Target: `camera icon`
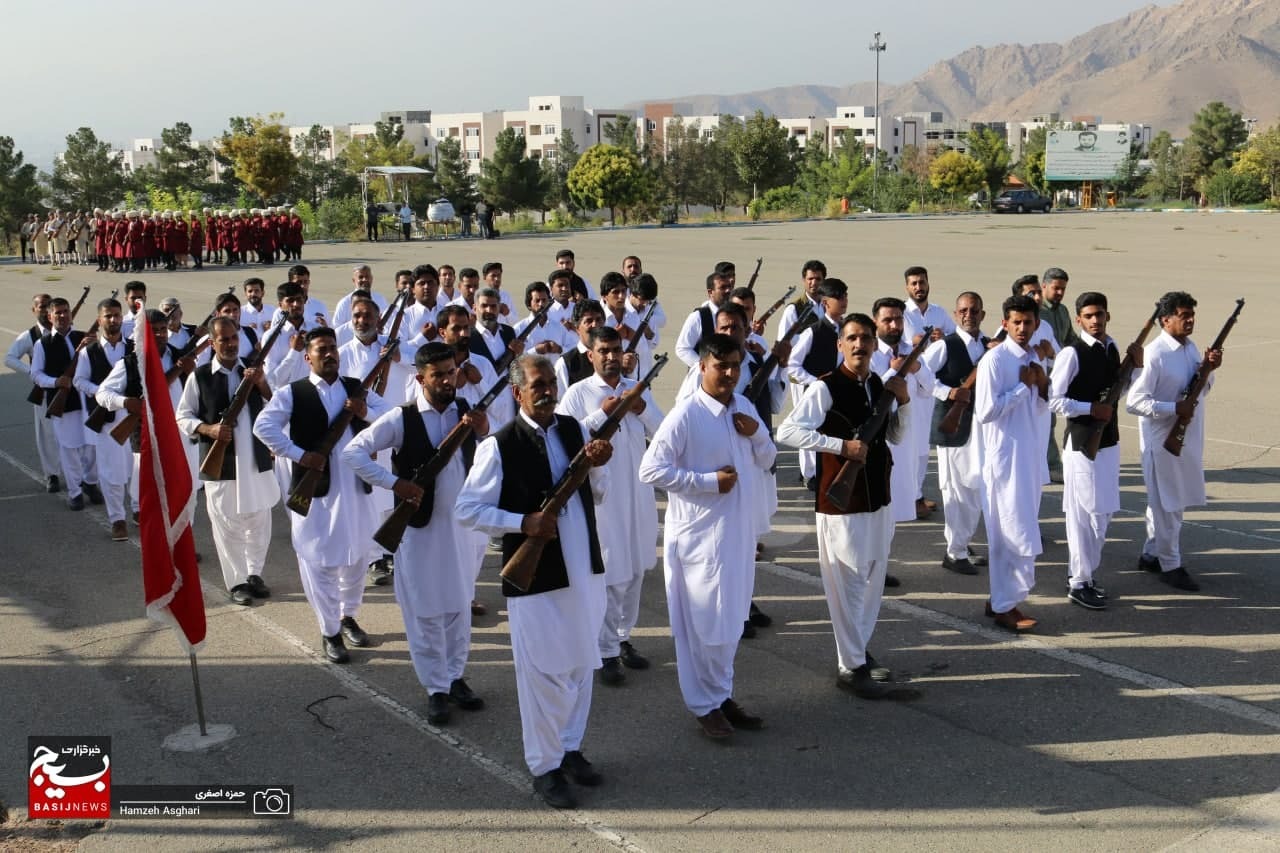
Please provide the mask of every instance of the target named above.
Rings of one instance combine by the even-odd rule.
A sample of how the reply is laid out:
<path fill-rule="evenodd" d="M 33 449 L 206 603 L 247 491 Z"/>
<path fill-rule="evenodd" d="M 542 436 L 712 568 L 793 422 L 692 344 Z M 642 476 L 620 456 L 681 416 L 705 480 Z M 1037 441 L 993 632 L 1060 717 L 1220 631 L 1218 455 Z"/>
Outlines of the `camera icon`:
<path fill-rule="evenodd" d="M 254 792 L 252 803 L 253 813 L 257 815 L 288 815 L 291 811 L 291 795 L 279 788 L 269 788 L 264 790 Z"/>

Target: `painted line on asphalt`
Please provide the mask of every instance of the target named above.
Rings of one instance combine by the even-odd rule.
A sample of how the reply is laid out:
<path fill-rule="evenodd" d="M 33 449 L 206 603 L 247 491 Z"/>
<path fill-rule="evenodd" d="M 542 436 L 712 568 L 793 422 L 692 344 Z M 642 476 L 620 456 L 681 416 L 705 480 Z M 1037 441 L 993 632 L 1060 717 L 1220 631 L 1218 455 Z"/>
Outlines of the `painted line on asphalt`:
<path fill-rule="evenodd" d="M 1274 445 L 1262 445 L 1210 437 L 1206 437 L 1206 441 L 1267 451 L 1280 449 L 1280 446 Z M 1120 424 L 1120 428 L 1137 432 L 1139 427 L 1128 424 Z"/>
<path fill-rule="evenodd" d="M 1079 668 L 1085 669 L 1150 690 L 1157 694 L 1182 700 L 1218 713 L 1229 715 L 1253 723 L 1280 730 L 1280 714 L 1251 704 L 1201 691 L 1187 685 L 1130 667 L 1101 659 L 1087 654 L 1058 647 L 1044 640 L 1012 635 L 933 609 L 891 598 L 884 598 L 881 606 L 902 615 L 980 637 L 993 643 L 1009 645 L 1015 648 L 1039 654 Z M 822 588 L 821 578 L 792 568 L 772 563 L 756 564 L 774 575 L 818 589 Z"/>
<path fill-rule="evenodd" d="M 329 663 L 315 648 L 282 626 L 250 608 L 237 608 L 238 615 L 276 638 L 310 663 L 323 669 L 346 688 L 363 696 L 376 706 L 422 733 L 429 736 L 520 793 L 533 798 L 528 774 L 490 757 L 477 745 L 448 731 L 432 725 L 424 717 L 383 690 L 362 678 L 349 668 Z M 627 853 L 644 853 L 644 849 L 585 810 L 548 810 L 586 830 L 612 846 Z M 43 485 L 45 478 L 1 448 L 0 458 L 37 483 Z M 201 584 L 204 595 L 220 603 L 226 596 L 225 590 L 201 577 Z M 110 530 L 110 523 L 101 512 L 85 514 L 106 531 Z M 140 547 L 135 535 L 130 537 L 130 544 Z"/>

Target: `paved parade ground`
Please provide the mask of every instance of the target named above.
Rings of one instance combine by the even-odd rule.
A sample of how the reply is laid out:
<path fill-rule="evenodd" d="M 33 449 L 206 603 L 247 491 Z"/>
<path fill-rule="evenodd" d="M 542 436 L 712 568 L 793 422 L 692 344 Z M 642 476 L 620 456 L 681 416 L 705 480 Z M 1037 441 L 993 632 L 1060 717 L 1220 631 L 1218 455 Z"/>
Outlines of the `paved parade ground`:
<path fill-rule="evenodd" d="M 101 507 L 73 514 L 39 482 L 25 378 L 0 373 L 0 800 L 8 808 L 0 849 L 39 850 L 78 843 L 88 850 L 430 849 L 443 850 L 1279 849 L 1280 822 L 1280 394 L 1265 356 L 1280 343 L 1275 257 L 1280 217 L 1237 214 L 1072 214 L 869 219 L 734 227 L 618 230 L 544 237 L 307 245 L 313 292 L 331 307 L 349 290 L 352 263 L 372 264 L 376 290 L 389 291 L 396 270 L 424 262 L 476 267 L 500 259 L 512 294 L 553 269 L 556 249 L 574 248 L 579 272 L 593 282 L 634 253 L 656 277 L 669 322 L 660 349 L 674 356 L 654 395 L 668 410 L 681 377 L 672 342 L 685 315 L 704 300 L 704 279 L 717 260 L 734 260 L 741 285 L 761 255 L 760 310 L 798 280 L 803 261 L 817 257 L 850 286 L 850 310 L 869 311 L 876 296 L 904 296 L 902 270 L 913 263 L 929 267 L 934 301 L 949 309 L 963 289 L 986 297 L 988 334 L 998 329 L 999 306 L 1016 276 L 1058 265 L 1071 274 L 1066 303 L 1085 289 L 1110 297 L 1113 335 L 1124 350 L 1165 290 L 1189 290 L 1199 301 L 1195 341 L 1205 350 L 1240 297 L 1248 300 L 1207 400 L 1207 506 L 1187 512 L 1182 552 L 1203 591 L 1180 593 L 1137 569 L 1145 502 L 1134 418 L 1121 413 L 1122 509 L 1113 520 L 1098 579 L 1110 596 L 1107 611 L 1086 611 L 1066 601 L 1066 552 L 1060 485 L 1046 488 L 1041 513 L 1045 549 L 1026 611 L 1040 620 L 1036 633 L 1018 638 L 996 629 L 982 616 L 988 579 L 944 572 L 941 515 L 897 528 L 890 569 L 903 583 L 886 598 L 871 649 L 922 696 L 912 703 L 866 702 L 835 688 L 835 650 L 818 572 L 811 496 L 798 481 L 795 452 L 779 454 L 780 508 L 757 571 L 756 598 L 775 623 L 740 645 L 735 696 L 767 722 L 763 732 L 740 731 L 726 744 L 705 739 L 680 699 L 660 566 L 647 577 L 635 646 L 655 663 L 617 689 L 596 685 L 584 751 L 607 781 L 583 792 L 581 810 L 557 813 L 533 796 L 524 764 L 507 621 L 492 551 L 481 574 L 480 596 L 490 614 L 476 618 L 468 681 L 488 706 L 439 729 L 426 722 L 426 695 L 414 675 L 391 586 L 368 588 L 359 621 L 376 641 L 344 667 L 324 663 L 314 616 L 303 595 L 283 507 L 277 507 L 266 572 L 273 597 L 246 609 L 228 604 L 203 509 L 195 522 L 210 626 L 199 668 L 209 722 L 234 726 L 237 737 L 210 752 L 164 750 L 164 738 L 194 721 L 190 669 L 171 632 L 144 618 L 137 542 L 112 544 Z M 110 736 L 113 784 L 293 785 L 294 819 L 281 821 L 113 819 L 105 824 L 26 822 L 26 738 L 35 735 Z M 75 299 L 85 283 L 94 287 L 77 326 L 88 327 L 95 302 L 134 276 L 0 262 L 0 328 L 7 343 L 30 325 L 30 296 L 41 290 Z M 200 322 L 218 292 L 252 274 L 266 279 L 269 300 L 286 267 L 207 267 L 202 271 L 143 274 L 153 300 L 178 295 L 190 322 Z M 937 498 L 936 470 L 931 466 L 925 494 Z"/>

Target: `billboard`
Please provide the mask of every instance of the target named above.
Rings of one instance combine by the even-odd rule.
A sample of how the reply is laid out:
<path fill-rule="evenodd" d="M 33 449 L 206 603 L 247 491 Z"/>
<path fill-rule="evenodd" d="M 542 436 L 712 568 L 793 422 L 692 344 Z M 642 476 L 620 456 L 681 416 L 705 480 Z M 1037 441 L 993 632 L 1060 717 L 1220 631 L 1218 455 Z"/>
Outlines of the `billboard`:
<path fill-rule="evenodd" d="M 1130 152 L 1131 138 L 1127 130 L 1109 131 L 1048 130 L 1046 138 L 1046 152 L 1045 175 L 1048 180 L 1108 180 L 1113 178 Z"/>

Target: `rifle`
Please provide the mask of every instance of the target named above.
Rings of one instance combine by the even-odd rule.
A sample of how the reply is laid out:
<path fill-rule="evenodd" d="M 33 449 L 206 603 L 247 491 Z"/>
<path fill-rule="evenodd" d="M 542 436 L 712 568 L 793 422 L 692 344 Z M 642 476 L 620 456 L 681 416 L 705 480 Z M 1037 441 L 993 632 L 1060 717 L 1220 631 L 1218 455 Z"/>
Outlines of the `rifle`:
<path fill-rule="evenodd" d="M 854 482 L 858 473 L 862 471 L 865 463 L 847 459 L 827 489 L 826 496 L 840 510 L 847 510 L 850 504 Z M 854 439 L 868 444 L 881 429 L 889 416 L 895 397 L 886 387 L 881 393 L 873 408 L 871 415 L 855 432 Z M 930 342 L 929 338 L 932 332 L 932 327 L 925 327 L 921 340 L 914 346 L 897 372 L 898 376 L 906 376 Z"/>
<path fill-rule="evenodd" d="M 624 355 L 634 353 L 648 328 L 650 323 L 651 318 L 657 307 L 658 303 L 655 299 L 649 306 L 647 310 L 624 351 Z"/>
<path fill-rule="evenodd" d="M 81 295 L 71 310 L 71 319 L 74 320 L 78 312 L 85 302 L 90 291 L 90 286 L 85 286 Z"/>
<path fill-rule="evenodd" d="M 759 324 L 762 330 L 768 321 L 779 309 L 783 307 L 796 289 L 794 285 L 789 287 L 785 294 L 768 308 L 755 322 Z"/>
<path fill-rule="evenodd" d="M 759 369 L 755 372 L 744 391 L 744 396 L 755 404 L 766 388 L 768 379 L 777 365 L 779 360 L 776 354 L 771 352 Z M 781 338 L 780 342 L 789 342 L 803 331 L 816 325 L 819 318 L 811 302 L 798 316 L 796 321 Z M 794 288 L 788 291 L 788 297 Z M 778 302 L 785 301 L 785 297 Z"/>
<path fill-rule="evenodd" d="M 79 355 L 92 343 L 97 333 L 99 322 L 95 319 L 94 323 L 87 330 L 74 351 L 70 362 L 59 378 L 73 379 L 77 367 Z M 70 394 L 74 391 L 73 387 L 58 387 L 47 408 L 45 418 L 60 417 L 65 413 L 66 404 Z"/>
<path fill-rule="evenodd" d="M 287 500 L 287 508 L 303 516 L 307 515 L 313 500 L 315 492 L 328 465 L 328 457 L 349 426 L 355 414 L 349 409 L 344 407 L 330 425 L 329 430 L 316 450 L 323 458 L 322 468 L 316 469 L 308 469 Z M 371 388 L 399 345 L 398 339 L 391 339 L 376 364 L 361 384 L 363 393 Z"/>
<path fill-rule="evenodd" d="M 513 342 L 525 342 L 535 328 L 539 325 L 541 320 L 550 308 L 549 304 L 534 314 L 532 319 L 516 337 Z M 508 346 L 502 357 L 494 365 L 495 373 L 502 377 L 516 356 L 515 352 Z"/>
<path fill-rule="evenodd" d="M 753 290 L 759 275 L 762 264 L 762 257 L 758 257 L 755 269 L 750 277 L 746 287 L 749 290 Z"/>
<path fill-rule="evenodd" d="M 211 344 L 211 338 L 207 334 L 198 339 L 194 336 L 182 350 L 175 354 L 172 366 L 165 371 L 166 386 L 176 380 L 182 371 L 181 363 L 184 359 L 197 355 Z M 110 435 L 118 444 L 123 445 L 129 438 L 137 427 L 140 419 L 139 413 L 128 413 L 112 428 Z"/>
<path fill-rule="evenodd" d="M 550 539 L 528 535 L 501 571 L 501 577 L 521 591 L 527 591 L 533 582 L 543 550 Z M 584 448 L 577 453 L 563 474 L 555 484 L 538 511 L 556 516 L 587 479 L 591 466 Z M 620 427 L 621 422 L 652 383 L 669 359 L 665 353 L 656 358 L 650 371 L 634 386 L 621 397 L 618 404 L 602 425 L 592 434 L 593 439 L 610 440 Z"/>
<path fill-rule="evenodd" d="M 434 455 L 422 463 L 411 475 L 410 481 L 421 488 L 425 488 L 434 481 L 473 431 L 472 427 L 460 421 L 440 442 Z M 392 512 L 374 534 L 372 538 L 388 553 L 395 553 L 405 533 L 407 525 L 418 509 L 416 505 L 398 499 Z M 505 376 L 500 378 L 468 413 L 484 413 L 510 382 Z"/>
<path fill-rule="evenodd" d="M 1115 408 L 1135 368 L 1134 362 L 1127 351 L 1115 380 L 1100 396 L 1100 401 Z M 1089 460 L 1096 459 L 1106 422 L 1095 419 L 1082 451 Z M 1159 308 L 1159 304 L 1148 319 L 1135 340 L 1133 346 L 1142 347 L 1156 322 Z"/>
<path fill-rule="evenodd" d="M 242 378 L 235 394 L 220 420 L 220 426 L 234 427 L 253 387 L 253 383 L 247 378 Z M 225 453 L 232 441 L 219 438 L 214 440 L 200 467 L 200 471 L 208 477 L 219 477 L 224 463 Z M 282 315 L 265 339 L 262 347 L 251 354 L 245 364 L 246 370 L 261 366 L 267 353 L 271 350 L 287 322 L 287 316 Z"/>
<path fill-rule="evenodd" d="M 1178 417 L 1163 445 L 1168 452 L 1175 456 L 1180 456 L 1185 439 L 1187 428 L 1194 415 L 1194 408 L 1206 387 L 1212 371 L 1205 358 L 1201 362 L 1200 366 L 1183 396 L 1182 400 L 1191 402 L 1193 406 L 1193 414 Z M 1236 307 L 1211 345 L 1209 350 L 1221 350 L 1228 335 L 1234 326 L 1246 301 L 1242 298 L 1237 300 Z"/>
<path fill-rule="evenodd" d="M 407 291 L 399 293 L 387 311 L 398 304 L 399 308 L 395 315 L 388 337 L 392 340 L 398 340 L 399 332 L 408 302 Z M 388 383 L 392 363 L 388 360 L 385 364 L 380 375 L 375 383 L 374 390 L 380 397 L 384 394 Z M 381 322 L 377 331 L 381 334 L 382 328 Z"/>
<path fill-rule="evenodd" d="M 45 389 L 33 383 L 33 386 L 27 397 L 27 401 L 33 405 L 38 405 L 43 401 Z M 79 299 L 71 310 L 71 318 L 73 321 L 77 313 L 85 301 L 91 288 L 89 286 L 85 286 Z M 72 361 L 74 366 L 75 359 L 74 355 Z M 65 405 L 65 395 L 63 395 L 63 400 Z M 80 352 L 77 348 L 76 355 Z M 52 331 L 52 325 L 48 328 Z"/>
<path fill-rule="evenodd" d="M 380 335 L 391 316 L 398 306 L 405 291 L 397 292 L 396 297 L 388 306 L 382 314 L 379 319 L 377 328 Z"/>

